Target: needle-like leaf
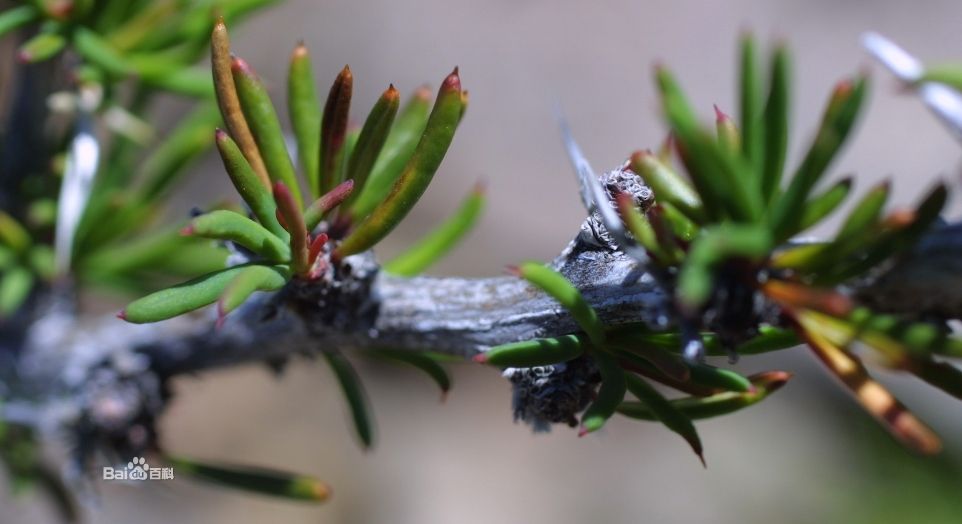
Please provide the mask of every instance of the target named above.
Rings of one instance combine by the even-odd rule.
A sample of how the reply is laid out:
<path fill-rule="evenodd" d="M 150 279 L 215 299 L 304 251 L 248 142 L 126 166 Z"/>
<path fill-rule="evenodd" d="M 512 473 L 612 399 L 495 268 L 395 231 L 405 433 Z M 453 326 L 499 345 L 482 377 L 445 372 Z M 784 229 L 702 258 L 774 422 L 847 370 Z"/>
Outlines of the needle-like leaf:
<path fill-rule="evenodd" d="M 747 33 L 742 35 L 740 43 L 740 75 L 739 79 L 740 113 L 740 122 L 742 130 L 742 147 L 743 155 L 751 169 L 756 173 L 760 173 L 763 160 L 763 150 L 765 143 L 765 123 L 762 118 L 762 90 L 758 64 L 756 44 L 754 37 Z"/>
<path fill-rule="evenodd" d="M 623 401 L 626 390 L 625 374 L 617 360 L 611 355 L 599 350 L 592 354 L 595 363 L 601 375 L 602 381 L 596 398 L 587 408 L 582 416 L 579 436 L 599 430 L 615 412 L 619 404 Z"/>
<path fill-rule="evenodd" d="M 467 234 L 477 221 L 483 210 L 485 198 L 483 186 L 479 184 L 474 188 L 455 213 L 423 238 L 392 260 L 383 265 L 383 269 L 388 272 L 400 276 L 411 277 L 421 273 L 453 249 Z"/>
<path fill-rule="evenodd" d="M 764 144 L 761 189 L 764 202 L 770 203 L 780 190 L 781 181 L 787 150 L 789 127 L 791 69 L 790 56 L 786 46 L 778 45 L 772 55 L 769 91 L 764 111 Z"/>
<path fill-rule="evenodd" d="M 338 160 L 344 146 L 353 89 L 353 76 L 349 68 L 346 64 L 336 78 L 329 92 L 324 108 L 320 133 L 319 184 L 319 194 L 323 194 L 328 192 L 341 182 L 341 173 L 338 167 Z"/>
<path fill-rule="evenodd" d="M 451 387 L 451 380 L 449 376 L 442 366 L 434 359 L 429 356 L 422 353 L 406 350 L 374 350 L 374 354 L 381 357 L 407 364 L 420 370 L 429 376 L 440 388 L 443 399 Z"/>
<path fill-rule="evenodd" d="M 212 70 L 217 102 L 228 130 L 265 189 L 270 188 L 270 181 L 266 167 L 252 135 L 245 116 L 242 110 L 233 78 L 229 36 L 223 19 L 219 19 L 216 23 L 211 34 L 211 42 L 210 46 Z"/>
<path fill-rule="evenodd" d="M 941 450 L 942 445 L 938 437 L 880 384 L 871 378 L 859 359 L 831 342 L 822 334 L 818 323 L 803 315 L 793 313 L 792 318 L 798 323 L 800 336 L 805 339 L 811 349 L 833 374 L 852 392 L 856 399 L 867 411 L 895 437 L 905 445 L 923 454 L 934 454 Z"/>
<path fill-rule="evenodd" d="M 211 463 L 181 456 L 166 456 L 166 461 L 174 468 L 177 473 L 229 487 L 262 494 L 306 501 L 321 502 L 329 497 L 331 490 L 326 484 L 312 477 L 265 468 Z"/>
<path fill-rule="evenodd" d="M 698 433 L 691 421 L 684 413 L 671 403 L 659 392 L 644 380 L 630 373 L 624 374 L 628 391 L 646 405 L 653 415 L 668 428 L 678 434 L 687 441 L 704 466 L 705 463 L 702 445 Z"/>
<path fill-rule="evenodd" d="M 361 130 L 347 165 L 346 177 L 355 181 L 358 187 L 364 186 L 375 163 L 381 152 L 392 126 L 399 107 L 399 94 L 392 84 L 381 96 L 371 110 Z"/>
<path fill-rule="evenodd" d="M 215 142 L 224 164 L 226 170 L 235 188 L 261 224 L 275 235 L 282 239 L 288 238 L 288 233 L 280 224 L 276 217 L 276 205 L 269 187 L 264 185 L 246 159 L 237 145 L 226 132 L 218 129 L 215 133 Z"/>
<path fill-rule="evenodd" d="M 577 335 L 566 335 L 561 337 L 530 340 L 496 346 L 476 355 L 473 361 L 501 367 L 529 367 L 549 365 L 568 361 L 583 355 L 588 343 L 586 337 Z"/>
<path fill-rule="evenodd" d="M 308 51 L 302 42 L 295 47 L 290 60 L 288 83 L 288 110 L 297 144 L 297 153 L 304 177 L 308 182 L 312 196 L 316 198 L 321 194 L 319 186 L 319 163 L 321 116 L 321 108 L 316 89 Z"/>
<path fill-rule="evenodd" d="M 240 104 L 271 181 L 284 183 L 291 193 L 299 210 L 303 204 L 302 196 L 280 124 L 273 105 L 265 88 L 251 67 L 244 60 L 235 57 L 231 63 L 231 70 Z"/>
<path fill-rule="evenodd" d="M 443 82 L 433 109 L 417 147 L 387 198 L 366 218 L 352 232 L 335 251 L 335 258 L 339 259 L 369 249 L 391 232 L 413 207 L 426 189 L 442 161 L 453 138 L 462 109 L 460 77 L 456 68 Z"/>
<path fill-rule="evenodd" d="M 288 246 L 283 241 L 256 222 L 236 212 L 225 210 L 216 210 L 196 217 L 192 220 L 189 225 L 182 230 L 182 234 L 234 242 L 273 262 L 287 262 L 291 256 L 291 252 Z"/>
<path fill-rule="evenodd" d="M 779 371 L 771 371 L 754 375 L 748 378 L 754 389 L 747 392 L 725 392 L 706 397 L 690 397 L 669 401 L 673 408 L 692 420 L 703 419 L 729 414 L 755 404 L 763 400 L 786 384 L 791 377 L 790 373 Z M 618 409 L 619 413 L 630 418 L 642 420 L 659 421 L 658 417 L 650 407 L 644 402 L 623 402 Z"/>
<path fill-rule="evenodd" d="M 356 433 L 363 447 L 367 449 L 373 445 L 374 437 L 373 421 L 370 414 L 371 410 L 368 402 L 366 393 L 359 377 L 350 362 L 340 353 L 329 351 L 321 351 L 334 373 L 341 387 L 349 406 Z"/>
<path fill-rule="evenodd" d="M 826 107 L 820 128 L 813 143 L 801 164 L 792 178 L 787 189 L 774 205 L 772 219 L 776 241 L 782 242 L 798 232 L 802 214 L 802 209 L 812 190 L 825 173 L 827 168 L 843 145 L 854 124 L 867 90 L 867 81 L 865 77 L 859 77 L 852 81 L 843 82 L 837 85 Z"/>

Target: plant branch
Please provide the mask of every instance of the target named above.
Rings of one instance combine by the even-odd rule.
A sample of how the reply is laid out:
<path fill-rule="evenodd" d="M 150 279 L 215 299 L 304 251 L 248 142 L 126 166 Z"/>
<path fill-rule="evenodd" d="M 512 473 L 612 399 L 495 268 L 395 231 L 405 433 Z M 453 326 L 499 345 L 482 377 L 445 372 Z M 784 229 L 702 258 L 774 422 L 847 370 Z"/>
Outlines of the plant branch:
<path fill-rule="evenodd" d="M 17 377 L 3 416 L 75 438 L 77 467 L 82 469 L 94 450 L 105 449 L 122 457 L 156 446 L 154 422 L 167 405 L 169 379 L 177 375 L 251 363 L 277 364 L 297 355 L 308 355 L 327 350 L 384 348 L 434 351 L 467 358 L 494 345 L 577 332 L 575 321 L 554 301 L 519 278 L 505 277 L 476 279 L 424 277 L 405 279 L 381 273 L 370 252 L 346 259 L 349 269 L 336 280 L 306 284 L 295 281 L 277 293 L 262 293 L 231 314 L 220 328 L 215 327 L 215 314 L 209 310 L 154 324 L 134 325 L 109 317 L 75 317 L 64 296 L 53 301 L 30 326 L 17 366 Z M 551 265 L 579 288 L 607 327 L 639 322 L 653 329 L 669 328 L 666 297 L 643 266 L 598 239 L 588 219 L 577 237 Z M 918 246 L 917 250 L 877 277 L 853 287 L 852 293 L 880 310 L 905 311 L 956 318 L 962 313 L 962 286 L 957 283 L 962 257 L 962 224 L 933 230 Z"/>

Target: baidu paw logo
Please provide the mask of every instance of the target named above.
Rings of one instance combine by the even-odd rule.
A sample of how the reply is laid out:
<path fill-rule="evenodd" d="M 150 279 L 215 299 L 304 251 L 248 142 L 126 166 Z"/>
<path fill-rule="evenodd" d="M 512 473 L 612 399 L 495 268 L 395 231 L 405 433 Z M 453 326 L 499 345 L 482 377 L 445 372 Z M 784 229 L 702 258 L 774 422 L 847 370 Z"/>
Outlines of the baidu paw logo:
<path fill-rule="evenodd" d="M 159 480 L 172 480 L 174 477 L 173 467 L 151 467 L 146 461 L 145 457 L 135 457 L 127 463 L 125 467 L 117 468 L 106 466 L 103 469 L 103 480 L 134 481 Z"/>
<path fill-rule="evenodd" d="M 127 476 L 129 480 L 146 480 L 150 477 L 149 472 L 150 467 L 146 462 L 145 458 L 141 457 L 134 457 L 131 462 L 128 462 L 127 467 L 128 474 Z"/>

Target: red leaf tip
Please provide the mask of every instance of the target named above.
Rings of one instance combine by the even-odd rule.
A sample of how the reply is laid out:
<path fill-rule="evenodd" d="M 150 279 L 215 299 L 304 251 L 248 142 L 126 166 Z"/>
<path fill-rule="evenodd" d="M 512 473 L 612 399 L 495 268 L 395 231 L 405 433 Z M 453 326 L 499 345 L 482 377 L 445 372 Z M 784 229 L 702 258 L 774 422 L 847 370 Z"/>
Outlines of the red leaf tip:
<path fill-rule="evenodd" d="M 637 150 L 633 152 L 630 158 L 630 163 L 637 163 L 653 155 L 652 151 L 644 150 Z"/>
<path fill-rule="evenodd" d="M 486 364 L 488 360 L 487 354 L 483 353 L 480 353 L 472 357 L 472 361 L 476 363 L 482 364 Z"/>
<path fill-rule="evenodd" d="M 461 84 L 458 67 L 455 67 L 452 73 L 447 76 L 444 81 L 441 87 L 441 91 L 461 91 Z"/>
<path fill-rule="evenodd" d="M 730 116 L 724 112 L 719 108 L 717 104 L 713 104 L 714 109 L 716 117 L 716 122 L 723 122 L 731 120 Z"/>
<path fill-rule="evenodd" d="M 298 59 L 303 58 L 308 56 L 308 50 L 303 40 L 299 40 L 296 45 L 292 53 L 292 59 Z"/>
<path fill-rule="evenodd" d="M 231 62 L 231 68 L 232 72 L 238 72 L 247 76 L 255 76 L 253 68 L 242 58 L 232 55 Z"/>
<path fill-rule="evenodd" d="M 390 100 L 399 100 L 400 96 L 398 91 L 392 82 L 382 95 L 383 98 Z"/>
<path fill-rule="evenodd" d="M 122 310 L 116 314 L 116 317 L 119 319 L 126 321 L 127 319 L 127 317 L 126 310 Z"/>

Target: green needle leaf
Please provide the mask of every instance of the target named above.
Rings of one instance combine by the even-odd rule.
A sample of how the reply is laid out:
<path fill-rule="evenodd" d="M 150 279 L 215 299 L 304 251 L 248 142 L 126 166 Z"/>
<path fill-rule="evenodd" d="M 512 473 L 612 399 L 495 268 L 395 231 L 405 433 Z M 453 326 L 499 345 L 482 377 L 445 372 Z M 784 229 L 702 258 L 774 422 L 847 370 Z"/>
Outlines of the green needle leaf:
<path fill-rule="evenodd" d="M 288 80 L 288 110 L 297 143 L 298 158 L 306 180 L 309 184 L 312 196 L 316 197 L 321 194 L 319 186 L 319 163 L 321 116 L 321 108 L 317 93 L 309 55 L 307 48 L 302 42 L 295 47 L 291 57 Z"/>
<path fill-rule="evenodd" d="M 618 362 L 612 355 L 596 350 L 592 355 L 594 361 L 600 372 L 602 380 L 596 399 L 589 405 L 582 416 L 581 425 L 579 436 L 594 432 L 602 428 L 607 421 L 614 413 L 623 400 L 626 390 L 625 374 Z"/>
<path fill-rule="evenodd" d="M 322 351 L 337 379 L 348 402 L 357 435 L 365 449 L 370 448 L 373 444 L 374 435 L 373 422 L 370 415 L 370 409 L 365 391 L 359 377 L 351 364 L 342 354 L 330 351 Z"/>
<path fill-rule="evenodd" d="M 330 90 L 325 104 L 320 131 L 320 154 L 319 163 L 320 167 L 319 194 L 327 193 L 343 180 L 338 166 L 347 131 L 349 113 L 353 89 L 353 77 L 349 68 L 346 64 L 334 81 Z"/>
<path fill-rule="evenodd" d="M 431 91 L 427 88 L 423 87 L 418 89 L 400 112 L 375 163 L 365 184 L 357 189 L 359 194 L 351 206 L 351 216 L 357 221 L 366 217 L 383 201 L 415 150 L 427 122 L 430 110 Z"/>
<path fill-rule="evenodd" d="M 890 185 L 887 181 L 879 184 L 869 191 L 851 211 L 836 235 L 836 240 L 850 239 L 867 233 L 870 228 L 878 223 L 890 193 Z"/>
<path fill-rule="evenodd" d="M 125 77 L 132 73 L 131 67 L 120 53 L 94 31 L 83 26 L 79 26 L 74 29 L 73 36 L 74 49 L 87 61 L 97 66 L 110 75 Z"/>
<path fill-rule="evenodd" d="M 430 183 L 452 141 L 462 111 L 461 84 L 457 68 L 443 82 L 433 109 L 417 147 L 387 198 L 366 218 L 349 235 L 335 251 L 335 258 L 340 259 L 369 249 L 390 233 L 414 206 Z"/>
<path fill-rule="evenodd" d="M 390 273 L 400 276 L 411 277 L 419 274 L 439 260 L 459 243 L 473 227 L 483 210 L 485 200 L 483 187 L 479 184 L 475 187 L 456 212 L 444 222 L 402 254 L 384 265 L 383 269 Z"/>
<path fill-rule="evenodd" d="M 264 163 L 241 107 L 233 77 L 229 37 L 224 21 L 220 18 L 215 25 L 211 35 L 211 63 L 216 96 L 221 113 L 228 130 L 266 190 L 270 187 L 270 180 Z"/>
<path fill-rule="evenodd" d="M 36 35 L 23 44 L 19 49 L 17 55 L 19 61 L 23 63 L 37 63 L 42 62 L 51 58 L 60 52 L 66 44 L 66 39 L 62 34 L 42 32 Z"/>
<path fill-rule="evenodd" d="M 772 202 L 780 187 L 787 150 L 789 127 L 791 68 L 790 56 L 786 46 L 780 44 L 773 53 L 771 65 L 771 74 L 768 98 L 764 110 L 764 119 L 765 131 L 764 136 L 763 167 L 761 188 L 763 199 L 766 203 Z"/>
<path fill-rule="evenodd" d="M 181 456 L 166 456 L 165 460 L 175 469 L 175 473 L 192 476 L 200 480 L 211 482 L 232 488 L 268 495 L 298 500 L 317 502 L 325 501 L 330 495 L 331 491 L 326 484 L 312 477 L 277 470 L 234 465 L 209 463 Z"/>
<path fill-rule="evenodd" d="M 137 63 L 132 62 L 131 67 L 138 73 L 139 77 L 144 83 L 166 91 L 190 97 L 205 99 L 213 99 L 216 95 L 210 75 L 207 71 L 195 68 L 185 68 L 181 65 L 174 65 L 175 69 L 163 72 L 143 72 Z M 149 60 L 153 57 L 144 57 Z"/>
<path fill-rule="evenodd" d="M 243 59 L 233 58 L 231 66 L 234 82 L 243 112 L 272 182 L 283 182 L 291 193 L 298 210 L 303 204 L 302 197 L 280 124 L 273 105 L 265 88 L 250 66 Z"/>
<path fill-rule="evenodd" d="M 288 233 L 280 224 L 275 216 L 277 207 L 272 194 L 257 175 L 237 145 L 226 132 L 219 129 L 215 133 L 215 142 L 232 183 L 242 198 L 250 208 L 254 215 L 263 226 L 281 239 L 288 239 Z"/>
<path fill-rule="evenodd" d="M 125 52 L 135 48 L 146 40 L 153 33 L 160 29 L 161 24 L 172 17 L 176 16 L 179 2 L 168 0 L 159 0 L 148 4 L 132 13 L 113 13 L 113 18 L 121 18 L 118 22 L 111 26 L 107 35 L 107 41 L 116 49 Z M 114 1 L 107 4 L 124 4 L 125 2 Z M 101 9 L 107 10 L 114 6 L 105 6 Z M 116 12 L 120 9 L 115 8 L 111 9 Z M 107 13 L 100 12 L 101 17 Z M 128 15 L 125 20 L 120 17 Z"/>
<path fill-rule="evenodd" d="M 597 349 L 605 346 L 604 326 L 596 312 L 587 302 L 575 286 L 562 275 L 553 269 L 536 262 L 528 262 L 518 267 L 517 274 L 553 298 L 561 304 L 587 334 Z"/>
<path fill-rule="evenodd" d="M 851 177 L 847 177 L 834 185 L 820 194 L 812 197 L 806 202 L 799 226 L 800 230 L 804 231 L 820 222 L 827 216 L 837 209 L 840 204 L 846 199 L 853 185 L 853 181 Z"/>
<path fill-rule="evenodd" d="M 355 181 L 358 187 L 362 187 L 366 184 L 369 174 L 382 150 L 392 126 L 399 107 L 399 94 L 392 84 L 381 96 L 370 112 L 360 133 L 347 165 L 346 177 Z"/>
<path fill-rule="evenodd" d="M 195 258 L 190 255 L 200 252 L 205 254 L 202 260 L 193 260 L 190 265 L 201 267 L 201 271 L 192 272 L 191 276 L 224 268 L 227 250 L 212 248 L 208 241 L 182 236 L 176 227 L 168 230 L 146 235 L 140 235 L 124 242 L 111 243 L 104 247 L 87 253 L 80 259 L 79 267 L 85 276 L 103 277 L 112 274 L 126 274 L 163 268 L 167 270 L 170 264 L 176 265 L 186 259 Z"/>
<path fill-rule="evenodd" d="M 25 5 L 9 9 L 0 14 L 0 37 L 34 20 L 37 16 L 37 11 L 35 7 L 29 5 Z"/>
<path fill-rule="evenodd" d="M 940 183 L 925 197 L 914 213 L 910 212 L 894 212 L 862 234 L 833 241 L 822 257 L 813 259 L 805 269 L 818 272 L 815 282 L 821 284 L 842 282 L 860 275 L 913 245 L 938 217 L 947 197 L 947 191 L 944 185 Z"/>
<path fill-rule="evenodd" d="M 678 434 L 686 440 L 701 461 L 705 465 L 702 445 L 696 429 L 688 417 L 660 393 L 644 380 L 630 373 L 625 373 L 624 375 L 628 391 L 646 405 L 653 415 L 669 429 Z"/>
<path fill-rule="evenodd" d="M 725 392 L 707 397 L 690 397 L 668 401 L 675 410 L 691 420 L 703 419 L 730 414 L 760 402 L 785 385 L 791 377 L 790 373 L 779 371 L 772 371 L 753 375 L 749 380 L 755 391 L 741 392 Z M 660 420 L 646 402 L 623 402 L 618 409 L 619 413 L 632 419 L 655 421 Z"/>
<path fill-rule="evenodd" d="M 726 391 L 743 392 L 750 392 L 753 386 L 749 379 L 733 371 L 714 367 L 706 364 L 689 364 L 690 374 L 690 380 L 696 384 Z"/>
<path fill-rule="evenodd" d="M 423 353 L 405 350 L 373 350 L 373 354 L 383 358 L 389 359 L 407 364 L 416 368 L 422 371 L 426 374 L 437 384 L 441 391 L 443 399 L 451 387 L 451 380 L 444 368 L 432 357 Z"/>
<path fill-rule="evenodd" d="M 854 124 L 867 90 L 867 81 L 865 77 L 857 77 L 854 82 L 842 82 L 835 88 L 825 110 L 820 128 L 812 145 L 793 177 L 786 191 L 778 200 L 773 209 L 773 222 L 776 242 L 782 242 L 798 232 L 804 204 L 808 198 L 811 191 L 824 174 L 827 168 L 844 143 Z"/>
<path fill-rule="evenodd" d="M 132 302 L 118 314 L 118 317 L 132 323 L 146 323 L 164 320 L 192 311 L 213 303 L 221 296 L 228 285 L 237 275 L 249 266 L 241 265 L 214 272 L 166 289 L 155 292 Z"/>
<path fill-rule="evenodd" d="M 288 246 L 280 239 L 256 222 L 236 212 L 225 210 L 216 210 L 194 218 L 188 226 L 182 230 L 181 234 L 234 242 L 273 262 L 285 262 L 291 259 L 291 252 Z"/>
<path fill-rule="evenodd" d="M 689 183 L 656 156 L 649 151 L 637 151 L 631 157 L 631 169 L 642 177 L 655 193 L 658 202 L 669 202 L 693 221 L 699 223 L 704 223 L 706 219 L 705 211 L 698 195 L 691 187 Z"/>
<path fill-rule="evenodd" d="M 685 242 L 691 242 L 699 230 L 698 226 L 675 206 L 668 202 L 661 202 L 649 210 L 650 214 L 653 210 L 655 215 L 668 226 L 673 234 Z"/>
<path fill-rule="evenodd" d="M 751 34 L 743 34 L 740 43 L 740 122 L 742 129 L 742 145 L 743 155 L 751 169 L 756 173 L 761 173 L 765 135 L 764 123 L 762 119 L 762 92 L 755 40 Z"/>
<path fill-rule="evenodd" d="M 566 335 L 560 337 L 552 338 L 536 339 L 496 346 L 476 355 L 473 361 L 501 367 L 532 367 L 549 365 L 569 361 L 582 355 L 586 349 L 587 341 L 577 335 Z"/>

